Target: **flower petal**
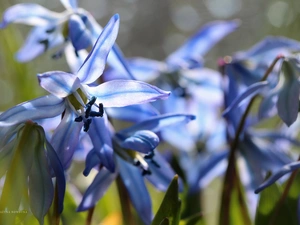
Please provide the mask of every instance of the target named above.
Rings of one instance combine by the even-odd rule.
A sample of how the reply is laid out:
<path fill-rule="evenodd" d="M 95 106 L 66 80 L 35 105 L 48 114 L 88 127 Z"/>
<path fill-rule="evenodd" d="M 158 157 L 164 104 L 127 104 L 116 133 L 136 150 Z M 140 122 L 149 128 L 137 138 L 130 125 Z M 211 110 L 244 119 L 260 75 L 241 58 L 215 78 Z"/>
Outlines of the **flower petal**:
<path fill-rule="evenodd" d="M 259 193 L 260 192 L 266 188 L 274 183 L 283 176 L 289 173 L 290 173 L 295 170 L 300 168 L 300 163 L 298 160 L 297 162 L 293 162 L 288 164 L 284 166 L 279 170 L 272 175 L 264 182 L 255 190 L 255 193 Z"/>
<path fill-rule="evenodd" d="M 118 173 L 111 173 L 107 170 L 103 168 L 103 169 L 100 170 L 95 178 L 84 194 L 81 202 L 77 209 L 78 212 L 87 210 L 92 207 L 94 207 L 101 198 L 105 193 L 108 188 L 115 179 Z"/>
<path fill-rule="evenodd" d="M 117 132 L 126 135 L 130 135 L 140 130 L 149 130 L 155 133 L 161 131 L 162 129 L 170 127 L 170 126 L 182 123 L 187 123 L 190 121 L 195 119 L 195 116 L 191 115 L 183 114 L 168 114 L 164 115 L 160 115 L 147 120 L 145 120 L 130 127 Z"/>
<path fill-rule="evenodd" d="M 51 175 L 48 166 L 48 162 L 45 153 L 44 148 L 40 149 L 36 149 L 32 165 L 29 176 L 29 190 L 30 208 L 33 214 L 38 220 L 43 225 L 44 217 L 50 208 L 54 195 L 54 190 Z"/>
<path fill-rule="evenodd" d="M 280 118 L 284 121 L 287 126 L 289 126 L 295 122 L 297 118 L 298 115 L 299 105 L 300 85 L 298 79 L 298 74 L 295 74 L 295 70 L 293 65 L 293 61 L 283 61 L 282 66 L 280 79 L 283 79 L 282 86 L 280 89 L 278 97 L 277 106 L 278 114 Z M 297 73 L 299 73 L 298 70 Z"/>
<path fill-rule="evenodd" d="M 159 143 L 159 139 L 158 136 L 154 133 L 148 130 L 141 130 L 136 132 L 129 137 L 125 139 L 122 143 L 120 143 L 121 146 L 126 149 L 130 149 L 146 154 L 152 151 L 157 147 Z"/>
<path fill-rule="evenodd" d="M 74 14 L 69 18 L 68 23 L 69 36 L 74 47 L 76 51 L 83 49 L 85 49 L 92 45 L 92 40 L 90 31 L 87 29 L 84 23 L 79 15 Z"/>
<path fill-rule="evenodd" d="M 20 123 L 29 120 L 33 120 L 47 118 L 55 117 L 63 112 L 65 108 L 65 104 L 64 100 L 53 95 L 47 95 L 33 100 L 22 103 L 6 111 L 0 115 L 0 126 L 8 126 Z"/>
<path fill-rule="evenodd" d="M 194 193 L 205 187 L 211 181 L 226 171 L 226 163 L 223 161 L 227 160 L 228 152 L 229 151 L 220 151 L 222 152 L 217 152 L 207 156 L 199 155 L 201 156 L 196 159 L 195 163 L 190 163 L 192 164 L 187 165 L 188 169 L 187 178 L 189 186 L 189 191 L 190 193 Z M 188 161 L 185 162 L 188 163 Z"/>
<path fill-rule="evenodd" d="M 88 133 L 94 146 L 94 149 L 99 157 L 101 162 L 106 168 L 112 172 L 114 172 L 115 168 L 115 164 L 114 159 L 112 144 L 112 137 L 108 127 L 108 122 L 109 124 L 107 117 L 104 116 L 103 118 L 93 118 Z"/>
<path fill-rule="evenodd" d="M 65 170 L 66 169 L 70 166 L 71 161 L 79 139 L 79 135 L 83 124 L 78 122 L 75 122 L 76 115 L 74 113 L 71 109 L 67 108 L 64 114 L 64 116 L 61 122 L 54 132 L 50 142 L 57 154 Z"/>
<path fill-rule="evenodd" d="M 78 78 L 80 79 L 82 83 L 89 84 L 93 82 L 101 76 L 105 67 L 107 57 L 112 47 L 115 42 L 118 32 L 119 26 L 119 15 L 115 14 L 110 20 L 98 38 L 92 50 L 79 70 L 77 74 Z"/>
<path fill-rule="evenodd" d="M 22 62 L 27 62 L 35 58 L 43 53 L 49 49 L 54 47 L 64 42 L 64 39 L 61 33 L 55 31 L 49 34 L 49 30 L 53 29 L 53 28 L 52 24 L 48 26 L 34 27 L 29 34 L 20 50 L 17 52 L 16 57 L 15 55 L 17 61 Z"/>
<path fill-rule="evenodd" d="M 92 168 L 98 165 L 100 165 L 101 161 L 95 149 L 93 149 L 87 154 L 86 158 L 85 169 L 84 168 L 83 174 L 84 176 L 88 176 Z"/>
<path fill-rule="evenodd" d="M 138 80 L 146 82 L 150 82 L 154 80 L 163 73 L 167 71 L 167 65 L 163 62 L 157 61 L 155 60 L 138 57 L 136 58 L 132 58 L 127 60 L 126 63 L 135 79 Z M 109 69 L 105 71 L 104 77 L 105 81 L 120 79 L 127 79 L 129 78 L 126 71 L 122 70 L 122 68 L 116 68 L 112 65 Z"/>
<path fill-rule="evenodd" d="M 77 9 L 78 5 L 77 4 L 77 0 L 60 0 L 62 4 L 63 4 L 66 9 Z"/>
<path fill-rule="evenodd" d="M 157 116 L 159 113 L 152 105 L 148 104 L 141 104 L 139 105 L 132 105 L 124 107 L 116 107 L 106 108 L 106 113 L 111 117 L 115 119 L 123 120 L 133 122 L 139 122 L 149 118 L 153 116 Z"/>
<path fill-rule="evenodd" d="M 128 163 L 119 157 L 117 157 L 118 161 L 119 169 L 122 180 L 129 194 L 132 203 L 137 213 L 141 218 L 145 224 L 149 225 L 151 223 L 152 217 L 152 205 L 149 193 L 148 192 L 139 168 Z"/>
<path fill-rule="evenodd" d="M 69 43 L 70 44 L 67 44 L 64 50 L 65 50 L 65 56 L 68 64 L 70 68 L 72 73 L 75 74 L 76 74 L 79 69 L 83 63 L 85 59 L 88 55 L 88 53 L 86 50 L 82 50 L 78 51 L 75 53 L 74 47 Z"/>
<path fill-rule="evenodd" d="M 62 213 L 63 209 L 63 205 L 65 192 L 66 188 L 66 180 L 65 178 L 63 165 L 61 163 L 58 156 L 55 151 L 51 145 L 48 141 L 46 141 L 47 155 L 47 156 L 49 159 L 52 170 L 53 169 L 56 179 L 56 183 L 58 190 L 58 212 L 61 213 Z"/>
<path fill-rule="evenodd" d="M 104 107 L 121 107 L 135 104 L 139 104 L 167 98 L 170 94 L 170 92 L 164 91 L 156 87 L 146 83 L 140 81 L 126 80 L 112 80 L 114 81 L 109 81 L 102 84 L 96 87 L 89 87 L 88 92 L 93 96 L 97 97 L 97 102 L 103 103 Z"/>
<path fill-rule="evenodd" d="M 13 23 L 20 23 L 37 26 L 42 26 L 47 25 L 51 23 L 55 23 L 62 18 L 63 15 L 55 12 L 53 12 L 37 4 L 31 3 L 20 3 L 22 4 L 17 4 L 8 8 L 4 13 L 3 15 L 3 19 L 0 25 L 0 28 L 5 28 L 8 24 Z"/>
<path fill-rule="evenodd" d="M 269 84 L 269 82 L 267 81 L 260 81 L 262 82 L 255 83 L 251 85 L 240 95 L 233 101 L 232 102 L 228 108 L 223 112 L 223 116 L 224 116 L 230 112 L 230 111 L 235 109 L 235 108 L 239 107 L 240 104 L 242 104 L 242 102 L 248 98 L 250 98 L 259 93 L 265 90 L 265 89 Z"/>
<path fill-rule="evenodd" d="M 201 57 L 207 53 L 213 46 L 227 35 L 237 29 L 239 25 L 239 21 L 235 20 L 230 21 L 220 21 L 212 22 L 207 24 L 193 36 L 189 39 L 177 50 L 168 57 L 166 61 L 171 67 L 180 68 L 192 68 L 200 64 L 201 64 L 202 59 Z"/>
<path fill-rule="evenodd" d="M 37 76 L 39 81 L 40 86 L 44 88 L 45 90 L 58 97 L 64 98 L 74 92 L 78 89 L 80 85 L 80 81 L 75 75 L 68 73 L 67 73 L 60 71 L 50 71 L 52 72 L 47 72 L 42 74 L 38 74 Z"/>

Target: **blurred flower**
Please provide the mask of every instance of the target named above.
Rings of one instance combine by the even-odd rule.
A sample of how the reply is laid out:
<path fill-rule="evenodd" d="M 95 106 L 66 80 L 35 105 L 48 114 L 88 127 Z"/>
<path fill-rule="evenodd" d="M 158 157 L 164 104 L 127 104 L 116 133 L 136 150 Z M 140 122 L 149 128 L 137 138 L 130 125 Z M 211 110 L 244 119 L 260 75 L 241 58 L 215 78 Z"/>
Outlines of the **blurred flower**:
<path fill-rule="evenodd" d="M 111 128 L 108 133 L 102 133 L 102 141 L 108 136 L 112 139 L 114 154 L 117 164 L 117 172 L 111 173 L 100 166 L 99 172 L 92 183 L 86 191 L 78 208 L 78 211 L 86 210 L 94 206 L 103 195 L 110 185 L 116 178 L 119 173 L 128 192 L 133 205 L 145 224 L 150 224 L 152 219 L 152 206 L 150 196 L 147 190 L 143 177 L 147 178 L 158 190 L 166 191 L 175 174 L 171 167 L 163 157 L 155 149 L 159 142 L 159 137 L 155 134 L 168 127 L 182 123 L 186 123 L 196 118 L 192 115 L 180 114 L 172 114 L 168 115 L 163 115 L 154 117 L 135 124 L 128 128 L 126 128 L 115 133 Z M 88 154 L 86 158 L 86 167 L 83 174 L 87 177 L 93 167 L 104 164 L 102 160 L 93 148 Z M 92 125 L 90 129 L 95 129 L 100 126 Z M 180 190 L 182 190 L 182 183 L 180 183 Z"/>

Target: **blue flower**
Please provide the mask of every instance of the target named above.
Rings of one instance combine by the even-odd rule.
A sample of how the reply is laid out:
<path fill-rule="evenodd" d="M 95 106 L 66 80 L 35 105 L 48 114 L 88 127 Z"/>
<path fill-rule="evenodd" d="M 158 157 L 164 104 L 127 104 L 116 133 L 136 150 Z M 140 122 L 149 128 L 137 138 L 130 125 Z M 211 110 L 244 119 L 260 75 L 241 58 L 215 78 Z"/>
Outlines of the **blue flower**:
<path fill-rule="evenodd" d="M 59 46 L 61 46 L 59 50 L 53 55 L 53 58 L 59 58 L 66 50 L 69 56 L 69 54 L 75 55 L 76 58 L 85 53 L 80 53 L 78 52 L 92 46 L 97 40 L 102 31 L 102 27 L 98 24 L 91 14 L 82 8 L 78 8 L 76 0 L 60 0 L 67 10 L 61 13 L 53 12 L 37 4 L 31 3 L 23 3 L 15 5 L 7 9 L 3 14 L 3 19 L 0 24 L 0 28 L 4 28 L 11 23 L 20 23 L 34 26 L 28 36 L 23 46 L 16 54 L 16 59 L 20 62 L 29 62 L 49 49 Z M 123 54 L 115 43 L 109 58 L 109 64 L 117 68 L 125 69 L 130 77 L 130 73 L 123 58 Z M 73 45 L 70 51 L 70 43 Z"/>
<path fill-rule="evenodd" d="M 129 194 L 131 200 L 134 207 L 145 224 L 150 224 L 152 219 L 152 213 L 151 200 L 144 181 L 144 177 L 148 179 L 158 190 L 165 191 L 175 174 L 172 169 L 162 156 L 155 149 L 159 142 L 159 137 L 155 134 L 168 127 L 182 123 L 186 123 L 196 118 L 194 116 L 182 114 L 163 115 L 154 117 L 135 124 L 128 128 L 118 131 L 114 135 L 112 129 L 109 135 L 112 140 L 114 152 L 117 164 L 117 169 L 115 173 L 111 173 L 107 170 L 103 168 L 100 169 L 97 175 L 92 183 L 86 191 L 78 208 L 78 211 L 86 210 L 94 206 L 103 195 L 109 186 L 116 178 L 119 174 Z M 103 162 L 93 148 L 88 154 L 86 158 L 86 167 L 84 171 L 84 175 L 88 175 L 91 169 L 104 163 Z M 180 188 L 182 191 L 182 183 L 180 183 Z M 102 136 L 107 135 L 102 133 Z M 106 138 L 103 136 L 102 140 Z"/>
<path fill-rule="evenodd" d="M 128 80 L 116 80 L 104 83 L 97 86 L 92 84 L 102 75 L 108 54 L 115 41 L 117 35 L 119 24 L 119 16 L 115 15 L 103 30 L 92 50 L 76 74 L 67 73 L 59 71 L 53 71 L 37 75 L 41 86 L 52 94 L 27 102 L 23 103 L 7 111 L 0 116 L 0 125 L 6 126 L 17 124 L 29 119 L 32 120 L 54 117 L 63 113 L 63 118 L 53 135 L 51 139 L 51 143 L 56 150 L 65 169 L 69 166 L 76 146 L 78 142 L 80 132 L 82 125 L 87 132 L 93 120 L 97 117 L 102 117 L 106 107 L 121 107 L 134 104 L 139 104 L 149 102 L 168 97 L 170 93 L 143 82 Z M 112 171 L 114 170 L 113 160 L 105 166 Z M 112 149 L 104 154 L 112 156 Z M 101 151 L 102 147 L 100 145 L 98 151 Z M 106 130 L 103 126 L 101 129 Z"/>

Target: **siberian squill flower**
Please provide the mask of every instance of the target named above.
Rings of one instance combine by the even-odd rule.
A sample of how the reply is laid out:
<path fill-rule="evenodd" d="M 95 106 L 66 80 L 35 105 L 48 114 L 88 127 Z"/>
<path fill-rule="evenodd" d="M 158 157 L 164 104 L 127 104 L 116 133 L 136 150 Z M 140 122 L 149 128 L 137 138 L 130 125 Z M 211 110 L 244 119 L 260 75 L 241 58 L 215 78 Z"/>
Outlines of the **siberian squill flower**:
<path fill-rule="evenodd" d="M 233 77 L 230 85 L 237 85 L 238 89 L 230 88 L 229 93 L 233 101 L 223 113 L 226 117 L 230 111 L 238 111 L 242 104 L 247 102 L 254 95 L 259 94 L 263 96 L 263 99 L 260 104 L 258 112 L 258 118 L 259 120 L 272 117 L 278 114 L 285 124 L 289 126 L 297 120 L 299 101 L 299 74 L 300 70 L 299 63 L 299 59 L 294 55 L 292 53 L 300 50 L 300 43 L 295 41 L 283 38 L 269 38 L 251 51 L 254 55 L 248 54 L 241 54 L 249 57 L 249 59 L 245 58 L 245 62 L 249 61 L 258 60 L 260 65 L 264 65 L 263 69 L 267 70 L 268 66 L 278 57 L 278 65 L 275 65 L 272 71 L 266 80 L 260 80 L 264 74 L 260 67 L 251 68 L 247 69 L 246 67 L 242 68 L 243 63 L 236 61 L 225 65 L 225 73 Z M 238 80 L 238 76 L 243 82 L 238 82 L 232 80 Z M 235 93 L 231 90 L 239 90 Z M 248 77 L 244 75 L 248 73 Z M 256 55 L 252 52 L 257 52 Z M 263 60 L 260 59 L 264 56 Z"/>
<path fill-rule="evenodd" d="M 52 56 L 55 58 L 60 57 L 63 53 L 66 47 L 72 45 L 72 50 L 74 55 L 78 56 L 78 51 L 92 47 L 102 31 L 102 27 L 98 24 L 91 14 L 82 8 L 78 8 L 77 0 L 60 0 L 66 9 L 66 11 L 59 13 L 51 11 L 38 4 L 32 3 L 22 3 L 9 7 L 3 14 L 3 18 L 0 24 L 1 29 L 12 23 L 19 23 L 33 26 L 24 44 L 15 56 L 18 62 L 27 62 L 42 54 L 49 49 L 60 46 L 60 49 Z M 124 68 L 127 68 L 124 63 L 122 53 L 116 44 L 112 50 L 109 58 L 109 62 L 112 66 Z"/>
<path fill-rule="evenodd" d="M 203 56 L 219 41 L 227 35 L 237 29 L 239 22 L 235 21 L 218 21 L 207 24 L 189 39 L 180 47 L 174 52 L 167 57 L 165 61 L 159 61 L 137 57 L 127 60 L 127 64 L 131 72 L 136 79 L 153 83 L 163 89 L 172 91 L 168 101 L 161 104 L 156 104 L 155 107 L 162 113 L 188 113 L 196 115 L 197 123 L 193 123 L 192 128 L 187 131 L 184 127 L 175 131 L 162 132 L 163 138 L 177 147 L 182 150 L 189 151 L 196 148 L 194 139 L 198 139 L 198 136 L 206 136 L 206 131 L 215 125 L 216 117 L 218 113 L 218 109 L 222 104 L 222 93 L 220 88 L 221 76 L 215 71 L 207 68 L 203 68 Z M 113 68 L 107 71 L 104 75 L 106 80 L 118 79 L 126 77 L 129 78 L 126 72 L 121 73 Z M 125 114 L 114 112 L 110 109 L 109 113 L 121 116 Z M 209 100 L 206 95 L 210 96 Z"/>
<path fill-rule="evenodd" d="M 156 188 L 162 191 L 166 191 L 175 173 L 167 162 L 156 149 L 159 143 L 159 139 L 157 133 L 168 127 L 174 127 L 181 123 L 187 123 L 195 118 L 194 116 L 185 114 L 171 114 L 167 115 L 159 115 L 137 123 L 129 127 L 116 132 L 111 129 L 108 129 L 109 132 L 101 132 L 100 142 L 110 138 L 116 161 L 116 170 L 113 174 L 104 168 L 98 167 L 104 162 L 98 157 L 98 154 L 93 147 L 86 156 L 86 167 L 84 171 L 85 177 L 89 174 L 92 168 L 100 170 L 86 191 L 78 208 L 78 211 L 86 210 L 94 206 L 103 195 L 112 182 L 113 182 L 119 174 L 127 190 L 134 207 L 145 224 L 150 224 L 152 219 L 152 205 L 150 196 L 145 185 L 144 177 Z M 94 132 L 89 135 L 96 134 L 99 125 L 92 123 L 90 129 Z M 180 188 L 182 191 L 182 183 L 180 183 Z M 104 120 L 107 124 L 109 120 Z"/>
<path fill-rule="evenodd" d="M 117 80 L 106 82 L 96 86 L 93 83 L 102 75 L 108 54 L 115 41 L 118 32 L 119 24 L 119 16 L 115 14 L 104 29 L 88 56 L 76 74 L 67 73 L 60 71 L 55 71 L 38 74 L 40 86 L 52 94 L 27 102 L 23 103 L 7 111 L 0 116 L 0 125 L 13 125 L 29 119 L 33 120 L 52 117 L 62 114 L 63 118 L 52 136 L 51 143 L 59 156 L 65 169 L 68 167 L 71 161 L 75 147 L 78 141 L 80 131 L 83 125 L 84 131 L 88 131 L 94 117 L 102 117 L 106 107 L 121 107 L 134 104 L 139 104 L 149 102 L 168 97 L 170 93 L 143 82 L 128 80 Z M 109 148 L 108 152 L 104 152 L 105 157 L 112 157 L 112 150 Z M 114 169 L 114 163 L 104 165 L 113 172 Z M 108 149 L 103 149 L 100 145 L 98 151 L 105 151 Z M 103 126 L 103 130 L 107 129 Z"/>

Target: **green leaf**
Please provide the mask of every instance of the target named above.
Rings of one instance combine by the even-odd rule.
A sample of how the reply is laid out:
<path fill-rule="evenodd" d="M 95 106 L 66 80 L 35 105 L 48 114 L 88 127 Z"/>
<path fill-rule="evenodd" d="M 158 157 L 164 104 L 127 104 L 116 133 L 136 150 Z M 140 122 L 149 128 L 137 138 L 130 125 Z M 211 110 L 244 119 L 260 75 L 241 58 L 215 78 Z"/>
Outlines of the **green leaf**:
<path fill-rule="evenodd" d="M 205 224 L 202 213 L 198 213 L 194 215 L 187 218 L 183 220 L 181 220 L 179 225 L 203 225 Z"/>
<path fill-rule="evenodd" d="M 44 217 L 47 213 L 51 205 L 53 198 L 54 194 L 54 190 L 51 175 L 49 170 L 48 163 L 47 159 L 45 155 L 45 150 L 42 141 L 40 148 L 36 150 L 30 174 L 29 175 L 29 188 L 30 206 L 31 210 L 34 215 L 38 220 L 40 224 L 44 224 Z"/>
<path fill-rule="evenodd" d="M 224 181 L 224 185 L 222 195 L 222 199 L 220 213 L 219 224 L 222 225 L 240 224 L 247 225 L 252 225 L 251 220 L 248 211 L 247 206 L 245 201 L 244 190 L 240 180 L 239 175 L 236 170 L 236 166 L 233 164 L 229 164 Z"/>
<path fill-rule="evenodd" d="M 178 175 L 176 175 L 169 186 L 164 198 L 152 222 L 152 225 L 162 225 L 160 224 L 167 225 L 165 224 L 172 225 L 178 225 L 180 220 L 180 214 L 181 202 L 179 198 L 178 197 Z"/>
<path fill-rule="evenodd" d="M 64 223 L 65 224 L 80 225 L 85 224 L 85 221 L 87 214 L 86 212 L 76 212 L 76 210 L 78 206 L 75 201 L 72 195 L 72 193 L 70 193 L 69 188 L 67 188 L 64 199 L 64 210 L 61 215 L 61 218 Z"/>
<path fill-rule="evenodd" d="M 290 225 L 297 224 L 297 220 L 293 219 L 291 214 L 290 207 L 287 203 L 287 201 L 283 202 L 281 207 L 279 209 L 278 206 L 279 200 L 282 194 L 281 188 L 275 183 L 267 188 L 261 192 L 259 203 L 256 212 L 255 221 L 255 225 L 266 225 L 270 224 L 275 225 L 288 224 Z M 295 214 L 294 218 L 298 218 L 296 216 L 296 208 L 294 208 L 295 210 Z"/>

